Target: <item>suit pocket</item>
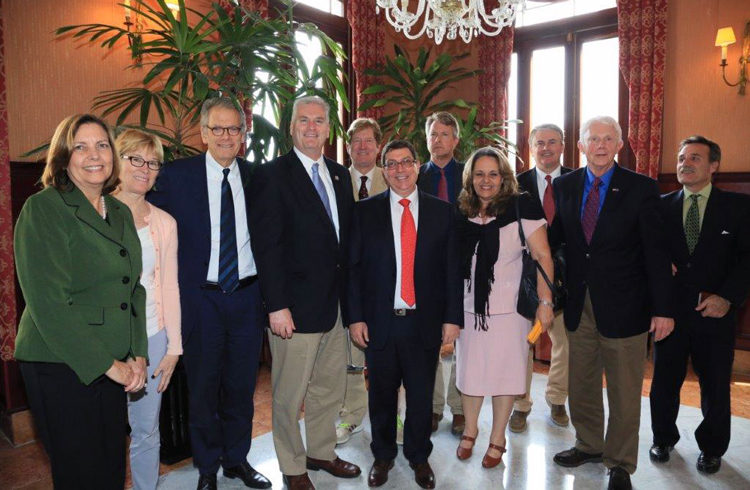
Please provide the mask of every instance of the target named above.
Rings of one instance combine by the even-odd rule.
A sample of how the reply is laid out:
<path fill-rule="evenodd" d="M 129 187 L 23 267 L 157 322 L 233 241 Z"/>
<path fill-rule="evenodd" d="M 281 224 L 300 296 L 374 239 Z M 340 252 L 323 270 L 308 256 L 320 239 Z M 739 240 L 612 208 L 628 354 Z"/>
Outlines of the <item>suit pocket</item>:
<path fill-rule="evenodd" d="M 86 322 L 90 325 L 104 325 L 104 308 L 97 306 L 82 305 L 78 305 L 74 307 L 79 312 Z"/>

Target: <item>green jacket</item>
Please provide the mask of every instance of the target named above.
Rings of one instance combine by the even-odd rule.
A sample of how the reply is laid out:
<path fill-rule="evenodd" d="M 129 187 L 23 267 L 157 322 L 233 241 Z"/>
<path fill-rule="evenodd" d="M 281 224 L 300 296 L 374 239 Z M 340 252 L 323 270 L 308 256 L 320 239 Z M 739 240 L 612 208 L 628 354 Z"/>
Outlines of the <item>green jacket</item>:
<path fill-rule="evenodd" d="M 108 370 L 114 361 L 131 356 L 147 357 L 147 340 L 145 324 L 145 291 L 139 281 L 142 266 L 141 247 L 130 211 L 125 204 L 109 196 L 105 197 L 109 224 L 101 218 L 79 189 L 66 192 L 50 187 L 28 198 L 16 222 L 14 242 L 16 269 L 26 306 L 20 321 L 16 342 L 15 356 L 18 360 L 64 363 L 74 370 L 82 382 L 88 385 Z"/>

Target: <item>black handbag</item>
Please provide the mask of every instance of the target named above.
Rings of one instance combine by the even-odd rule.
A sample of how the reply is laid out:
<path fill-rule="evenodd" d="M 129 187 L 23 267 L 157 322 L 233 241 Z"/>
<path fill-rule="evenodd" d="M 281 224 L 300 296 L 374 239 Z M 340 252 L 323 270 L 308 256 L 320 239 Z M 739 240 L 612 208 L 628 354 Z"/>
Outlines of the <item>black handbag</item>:
<path fill-rule="evenodd" d="M 552 293 L 554 309 L 556 311 L 563 308 L 565 297 L 564 289 L 561 278 L 558 285 L 552 283 L 546 273 L 536 260 L 532 257 L 528 248 L 522 226 L 519 207 L 519 199 L 515 200 L 517 222 L 522 249 L 522 270 L 517 303 L 517 312 L 532 321 L 535 317 L 539 302 L 537 290 L 537 269 Z M 555 279 L 563 277 L 565 264 L 562 254 L 562 247 L 555 252 L 553 259 L 555 263 Z M 558 264 L 560 269 L 560 274 L 558 277 Z"/>

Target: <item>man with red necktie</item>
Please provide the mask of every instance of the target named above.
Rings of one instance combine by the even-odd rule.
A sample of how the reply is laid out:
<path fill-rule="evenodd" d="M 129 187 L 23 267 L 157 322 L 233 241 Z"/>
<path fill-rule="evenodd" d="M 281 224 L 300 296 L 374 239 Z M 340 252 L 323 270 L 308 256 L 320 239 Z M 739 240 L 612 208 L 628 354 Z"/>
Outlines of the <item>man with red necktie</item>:
<path fill-rule="evenodd" d="M 642 385 L 648 333 L 653 332 L 655 341 L 659 342 L 670 334 L 674 326 L 671 300 L 672 284 L 670 260 L 664 235 L 664 227 L 658 211 L 659 193 L 656 181 L 620 167 L 614 159 L 623 144 L 621 127 L 612 117 L 600 116 L 586 121 L 580 130 L 579 150 L 586 155 L 587 166 L 560 177 L 553 182 L 556 215 L 551 231 L 551 244 L 563 247 L 567 261 L 566 280 L 568 295 L 564 311 L 564 318 L 569 340 L 569 403 L 571 419 L 576 432 L 576 446 L 553 456 L 556 464 L 566 467 L 576 467 L 588 462 L 602 462 L 609 470 L 609 489 L 631 489 L 630 474 L 634 473 L 637 465 Z M 606 375 L 609 413 L 608 423 L 605 431 L 602 385 L 602 374 Z"/>
<path fill-rule="evenodd" d="M 539 200 L 542 204 L 549 227 L 553 221 L 555 215 L 554 198 L 552 183 L 557 177 L 569 173 L 572 169 L 562 166 L 561 160 L 564 149 L 563 130 L 554 124 L 541 124 L 531 130 L 529 138 L 530 151 L 536 163 L 535 167 L 517 176 L 519 188 Z M 552 345 L 549 371 L 545 397 L 550 409 L 550 417 L 556 425 L 565 427 L 570 423 L 565 407 L 568 391 L 568 341 L 562 314 L 557 314 L 553 323 L 548 332 Z M 524 432 L 527 427 L 527 419 L 532 407 L 530 388 L 533 370 L 533 345 L 529 350 L 529 359 L 527 366 L 526 395 L 517 397 L 509 423 L 510 430 L 517 433 Z"/>
<path fill-rule="evenodd" d="M 372 440 L 371 447 L 375 460 L 368 477 L 368 486 L 375 487 L 385 484 L 398 452 L 396 442 L 396 421 L 398 390 L 403 381 L 406 391 L 406 411 L 403 452 L 415 474 L 415 480 L 421 488 L 435 488 L 435 478 L 428 461 L 431 450 L 431 403 L 436 365 L 441 344 L 453 344 L 463 323 L 462 284 L 458 255 L 457 208 L 418 190 L 416 184 L 419 167 L 413 146 L 404 140 L 393 140 L 384 147 L 382 160 L 384 175 L 390 187 L 389 191 L 356 203 L 350 238 L 347 307 L 351 336 L 354 342 L 365 348 L 371 392 L 379 394 L 369 399 Z"/>
<path fill-rule="evenodd" d="M 422 191 L 437 197 L 441 200 L 455 204 L 462 187 L 462 177 L 464 164 L 456 161 L 453 154 L 459 142 L 458 133 L 459 129 L 457 119 L 449 112 L 436 112 L 427 118 L 425 128 L 427 143 L 431 159 L 419 169 L 418 187 Z M 458 437 L 463 433 L 465 422 L 460 394 L 456 387 L 455 355 L 451 358 L 448 386 L 446 393 L 442 362 L 438 362 L 433 399 L 432 432 L 437 430 L 439 421 L 443 419 L 443 413 L 446 401 L 453 416 L 451 432 Z"/>

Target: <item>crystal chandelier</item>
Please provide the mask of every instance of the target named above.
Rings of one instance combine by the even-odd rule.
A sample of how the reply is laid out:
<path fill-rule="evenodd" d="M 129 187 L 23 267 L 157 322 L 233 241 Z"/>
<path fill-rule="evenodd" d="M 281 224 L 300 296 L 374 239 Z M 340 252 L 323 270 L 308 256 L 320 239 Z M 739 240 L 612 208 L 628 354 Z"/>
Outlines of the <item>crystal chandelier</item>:
<path fill-rule="evenodd" d="M 458 34 L 467 44 L 475 36 L 482 34 L 489 36 L 498 35 L 504 27 L 512 25 L 518 9 L 524 7 L 524 0 L 419 0 L 416 9 L 409 9 L 409 0 L 376 0 L 376 12 L 383 8 L 387 19 L 397 32 L 403 32 L 408 39 L 415 39 L 426 33 L 429 38 L 434 38 L 436 44 L 440 44 L 446 36 L 448 40 L 455 40 Z M 485 3 L 496 6 L 488 14 L 485 10 Z M 421 28 L 414 28 L 422 20 Z M 418 32 L 412 33 L 412 27 Z"/>

